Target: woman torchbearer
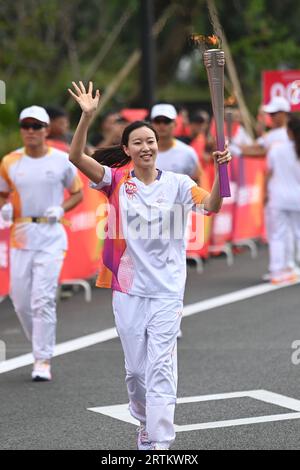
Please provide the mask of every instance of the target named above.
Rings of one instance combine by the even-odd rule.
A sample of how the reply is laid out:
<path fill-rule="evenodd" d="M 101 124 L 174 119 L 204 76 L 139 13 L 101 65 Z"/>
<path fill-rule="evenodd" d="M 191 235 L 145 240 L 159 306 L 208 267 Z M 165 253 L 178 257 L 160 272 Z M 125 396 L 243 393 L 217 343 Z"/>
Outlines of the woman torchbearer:
<path fill-rule="evenodd" d="M 69 89 L 70 93 L 82 108 L 82 115 L 71 144 L 70 160 L 91 179 L 93 188 L 105 192 L 111 206 L 107 225 L 118 223 L 118 227 L 105 240 L 98 281 L 98 287 L 110 287 L 113 291 L 113 310 L 125 357 L 126 379 L 130 412 L 140 423 L 137 445 L 139 450 L 169 449 L 175 438 L 174 419 L 177 385 L 177 361 L 176 340 L 181 321 L 186 273 L 186 261 L 183 223 L 181 237 L 170 228 L 168 239 L 161 231 L 164 218 L 181 215 L 197 205 L 210 212 L 218 212 L 223 201 L 219 194 L 219 177 L 217 171 L 211 194 L 201 188 L 188 176 L 157 170 L 155 164 L 158 149 L 156 131 L 145 121 L 136 121 L 125 128 L 120 145 L 97 150 L 92 158 L 82 153 L 86 143 L 87 132 L 100 98 L 99 90 L 93 98 L 93 83 L 89 83 L 88 92 L 80 81 L 78 85 L 73 82 L 74 91 Z M 229 151 L 214 153 L 216 163 L 227 163 L 231 158 Z M 145 236 L 145 226 L 150 227 L 149 236 Z M 185 209 L 177 212 L 177 206 Z"/>

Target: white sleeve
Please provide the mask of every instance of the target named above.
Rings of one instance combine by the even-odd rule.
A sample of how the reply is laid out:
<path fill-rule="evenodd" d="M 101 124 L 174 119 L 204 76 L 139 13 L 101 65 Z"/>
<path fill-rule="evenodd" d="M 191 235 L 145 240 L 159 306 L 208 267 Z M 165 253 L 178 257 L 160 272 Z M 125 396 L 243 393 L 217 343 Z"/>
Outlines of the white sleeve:
<path fill-rule="evenodd" d="M 267 140 L 265 135 L 262 136 L 260 136 L 257 140 L 256 138 L 256 143 L 260 145 L 265 148 L 267 147 Z"/>
<path fill-rule="evenodd" d="M 176 202 L 183 205 L 191 205 L 191 206 L 195 205 L 202 204 L 204 199 L 209 193 L 205 190 L 197 185 L 189 176 L 184 175 L 180 175 L 176 175 L 179 179 L 179 185 L 177 201 Z"/>
<path fill-rule="evenodd" d="M 253 141 L 253 140 L 246 131 L 242 125 L 241 124 L 238 128 L 237 133 L 233 137 L 231 143 L 237 146 L 248 145 L 252 145 Z"/>
<path fill-rule="evenodd" d="M 242 154 L 242 152 L 239 146 L 234 143 L 230 143 L 229 146 L 229 150 L 233 156 L 238 157 Z"/>
<path fill-rule="evenodd" d="M 190 153 L 189 170 L 188 175 L 192 177 L 195 176 L 199 163 L 198 162 L 198 157 L 196 152 L 191 146 L 190 149 Z"/>
<path fill-rule="evenodd" d="M 93 189 L 98 190 L 102 190 L 104 187 L 109 186 L 112 184 L 112 170 L 111 168 L 104 165 L 103 166 L 104 170 L 104 174 L 103 178 L 99 183 L 95 183 L 90 181 L 89 186 Z"/>

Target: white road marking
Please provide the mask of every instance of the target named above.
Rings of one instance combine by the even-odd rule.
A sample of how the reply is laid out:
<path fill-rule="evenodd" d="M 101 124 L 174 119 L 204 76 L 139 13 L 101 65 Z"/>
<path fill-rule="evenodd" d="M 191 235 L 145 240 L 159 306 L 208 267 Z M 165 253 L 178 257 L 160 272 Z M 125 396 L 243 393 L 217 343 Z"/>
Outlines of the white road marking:
<path fill-rule="evenodd" d="M 298 284 L 300 283 L 300 280 L 292 284 L 290 283 L 276 286 L 264 283 L 258 285 L 208 299 L 200 301 L 190 305 L 186 305 L 183 310 L 183 316 L 185 317 L 200 313 L 211 309 L 219 307 L 267 293 L 280 289 Z M 110 328 L 99 332 L 81 337 L 56 345 L 54 357 L 69 353 L 107 341 L 115 338 L 118 336 L 115 328 Z M 31 353 L 12 358 L 6 361 L 0 362 L 0 374 L 14 370 L 21 367 L 27 366 L 33 363 L 33 358 Z"/>
<path fill-rule="evenodd" d="M 293 283 L 288 283 L 280 285 L 274 285 L 266 283 L 261 284 L 226 294 L 185 306 L 183 316 L 188 316 L 208 310 L 222 306 L 240 301 L 277 290 L 286 287 L 293 285 L 299 284 L 300 280 Z"/>
<path fill-rule="evenodd" d="M 72 352 L 104 342 L 118 337 L 117 333 L 115 328 L 111 328 L 92 334 L 88 335 L 56 345 L 54 355 L 54 357 L 58 356 Z M 31 353 L 23 355 L 10 359 L 0 363 L 0 374 L 14 370 L 21 367 L 27 366 L 33 363 L 33 357 Z"/>
<path fill-rule="evenodd" d="M 300 419 L 300 401 L 289 397 L 265 390 L 253 390 L 251 391 L 245 391 L 228 393 L 197 396 L 178 398 L 176 404 L 185 404 L 219 400 L 223 400 L 235 398 L 243 398 L 248 397 L 271 404 L 292 410 L 293 412 L 262 416 L 220 421 L 199 423 L 188 425 L 175 425 L 175 432 L 184 432 L 198 430 L 211 429 L 246 425 L 269 422 L 288 420 Z M 128 409 L 128 404 L 117 405 L 101 407 L 88 408 L 88 410 L 108 416 L 131 424 L 138 425 L 138 421 L 131 416 Z"/>
<path fill-rule="evenodd" d="M 212 429 L 230 427 L 245 425 L 255 424 L 262 423 L 279 421 L 300 419 L 300 412 L 296 413 L 292 413 L 280 414 L 247 418 L 231 420 L 227 420 L 214 422 L 201 423 L 190 425 L 179 426 L 175 426 L 175 432 L 185 432 L 197 430 Z"/>

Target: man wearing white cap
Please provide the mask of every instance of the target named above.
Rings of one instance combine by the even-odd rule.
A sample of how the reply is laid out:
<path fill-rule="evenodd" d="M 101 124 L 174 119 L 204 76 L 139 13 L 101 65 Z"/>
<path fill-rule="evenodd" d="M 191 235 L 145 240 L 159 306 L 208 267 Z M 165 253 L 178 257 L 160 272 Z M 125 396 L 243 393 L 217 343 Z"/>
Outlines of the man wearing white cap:
<path fill-rule="evenodd" d="M 158 148 L 159 150 L 156 163 L 158 169 L 187 175 L 198 182 L 200 174 L 200 169 L 197 155 L 194 149 L 188 145 L 175 138 L 174 137 L 175 123 L 177 115 L 175 107 L 170 104 L 157 104 L 152 107 L 150 118 L 153 126 L 159 135 Z"/>
<path fill-rule="evenodd" d="M 15 310 L 27 337 L 31 341 L 35 363 L 31 376 L 34 381 L 51 381 L 50 361 L 54 350 L 56 330 L 56 289 L 65 251 L 67 247 L 66 233 L 62 225 L 64 213 L 77 205 L 82 199 L 82 184 L 73 165 L 69 162 L 68 155 L 61 151 L 47 146 L 46 141 L 48 131 L 49 117 L 45 109 L 39 106 L 31 106 L 22 111 L 19 118 L 21 137 L 25 146 L 6 155 L 0 162 L 0 202 L 1 214 L 4 219 L 12 222 L 11 231 L 10 270 L 11 297 Z M 70 197 L 64 200 L 64 188 L 69 191 Z"/>
<path fill-rule="evenodd" d="M 288 113 L 290 112 L 291 108 L 288 100 L 280 96 L 274 96 L 268 104 L 263 106 L 262 110 L 270 115 L 273 125 L 272 129 L 257 139 L 256 144 L 248 146 L 242 146 L 241 149 L 244 155 L 251 156 L 260 156 L 269 151 L 272 145 L 280 142 L 288 141 L 287 126 Z"/>

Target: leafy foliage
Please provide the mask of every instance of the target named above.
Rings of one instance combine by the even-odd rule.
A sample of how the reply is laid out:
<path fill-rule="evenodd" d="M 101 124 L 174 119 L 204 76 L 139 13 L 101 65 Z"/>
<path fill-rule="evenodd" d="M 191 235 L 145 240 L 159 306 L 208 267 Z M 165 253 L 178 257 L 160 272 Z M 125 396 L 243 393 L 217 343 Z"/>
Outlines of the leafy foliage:
<path fill-rule="evenodd" d="M 65 106 L 70 110 L 72 118 L 77 118 L 77 110 L 72 108 L 66 91 L 71 81 L 83 78 L 92 79 L 103 92 L 134 51 L 140 47 L 140 0 L 91 0 L 87 2 L 82 0 L 14 0 L 14 2 L 1 2 L 0 19 L 1 52 L 0 59 L 1 80 L 6 82 L 7 103 L 0 106 L 0 132 L 3 137 L 0 142 L 0 156 L 20 144 L 17 128 L 18 113 L 24 107 L 32 104 Z M 298 27 L 300 12 L 300 1 L 291 0 L 215 0 L 221 23 L 227 37 L 246 99 L 251 111 L 255 113 L 260 101 L 260 81 L 262 69 L 297 68 L 300 61 L 300 31 Z M 157 85 L 156 94 L 157 100 L 165 100 L 177 103 L 197 102 L 209 102 L 209 96 L 206 74 L 199 55 L 195 54 L 188 43 L 187 38 L 191 33 L 211 34 L 212 30 L 205 0 L 154 0 L 155 21 L 159 19 L 169 7 L 173 6 L 173 13 L 166 22 L 156 41 Z M 107 106 L 141 105 L 140 86 L 140 71 L 136 67 L 117 90 L 113 99 Z M 128 11 L 128 18 L 99 62 L 94 63 L 122 17 Z M 189 64 L 185 79 L 180 78 L 178 71 L 182 63 Z M 95 66 L 89 75 L 93 62 Z"/>

